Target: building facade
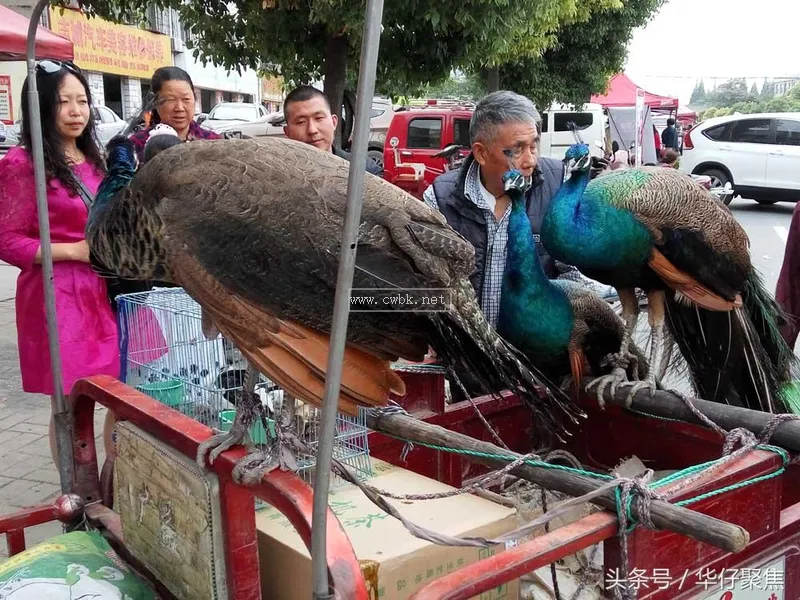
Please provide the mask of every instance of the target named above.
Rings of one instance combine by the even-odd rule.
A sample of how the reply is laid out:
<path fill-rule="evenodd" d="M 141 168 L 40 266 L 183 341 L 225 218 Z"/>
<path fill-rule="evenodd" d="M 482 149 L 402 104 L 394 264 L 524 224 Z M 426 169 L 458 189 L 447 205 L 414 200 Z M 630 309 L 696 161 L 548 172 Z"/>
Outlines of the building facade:
<path fill-rule="evenodd" d="M 256 72 L 251 69 L 243 69 L 241 74 L 210 64 L 206 65 L 194 57 L 188 46 L 191 35 L 179 20 L 177 11 L 150 7 L 147 12 L 147 29 L 107 21 L 96 17 L 89 18 L 76 9 L 51 8 L 43 16 L 43 25 L 73 42 L 75 55 L 74 62 L 85 72 L 96 104 L 106 106 L 124 120 L 137 114 L 150 90 L 150 77 L 158 67 L 171 65 L 179 66 L 188 72 L 196 88 L 196 113 L 207 112 L 220 101 L 261 102 L 261 85 Z M 9 88 L 15 120 L 19 118 L 20 94 L 27 70 L 24 62 L 0 63 L 0 76 L 4 76 L 3 85 Z M 35 0 L 0 0 L 2 4 L 29 18 Z"/>
<path fill-rule="evenodd" d="M 149 90 L 149 83 L 152 73 L 159 67 L 173 64 L 172 43 L 169 36 L 127 25 L 116 24 L 99 18 L 89 18 L 78 10 L 50 8 L 50 28 L 56 33 L 71 40 L 74 46 L 75 62 L 86 74 L 95 103 L 106 106 L 124 119 L 134 116 L 141 106 L 143 98 Z"/>
<path fill-rule="evenodd" d="M 172 9 L 161 9 L 151 6 L 146 13 L 152 30 L 168 35 L 172 41 L 173 64 L 185 70 L 191 76 L 196 92 L 196 113 L 208 113 L 218 102 L 247 102 L 258 103 L 260 99 L 260 86 L 258 74 L 251 69 L 242 69 L 241 75 L 234 70 L 229 71 L 210 62 L 204 66 L 202 61 L 195 58 L 189 47 L 192 37 L 191 32 L 180 22 L 177 12 Z"/>
<path fill-rule="evenodd" d="M 800 82 L 800 77 L 793 77 L 789 78 L 776 79 L 772 83 L 773 87 L 775 96 L 782 96 L 789 92 L 792 88 Z"/>

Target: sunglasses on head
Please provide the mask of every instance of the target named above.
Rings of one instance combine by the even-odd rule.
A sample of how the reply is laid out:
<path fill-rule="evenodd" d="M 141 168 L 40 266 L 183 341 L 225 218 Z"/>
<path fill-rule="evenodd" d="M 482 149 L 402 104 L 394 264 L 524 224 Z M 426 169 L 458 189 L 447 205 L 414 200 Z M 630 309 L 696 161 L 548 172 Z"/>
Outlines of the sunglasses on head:
<path fill-rule="evenodd" d="M 75 74 L 80 74 L 81 70 L 71 62 L 67 61 L 62 61 L 50 59 L 46 59 L 38 62 L 36 68 L 38 72 L 48 74 L 54 74 L 64 69 L 66 69 Z"/>

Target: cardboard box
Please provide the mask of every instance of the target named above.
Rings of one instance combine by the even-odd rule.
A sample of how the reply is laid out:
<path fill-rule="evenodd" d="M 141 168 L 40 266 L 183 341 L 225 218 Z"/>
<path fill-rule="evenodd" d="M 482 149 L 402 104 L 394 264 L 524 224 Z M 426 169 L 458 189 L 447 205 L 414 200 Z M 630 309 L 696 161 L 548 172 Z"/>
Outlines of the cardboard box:
<path fill-rule="evenodd" d="M 398 520 L 388 515 L 368 500 L 358 488 L 347 483 L 331 490 L 329 504 L 347 532 L 361 565 L 371 600 L 405 600 L 426 584 L 446 574 L 503 550 L 501 545 L 489 548 L 440 546 L 413 537 Z M 256 513 L 262 588 L 262 596 L 268 600 L 308 600 L 311 596 L 311 562 L 310 555 L 298 534 L 280 512 L 270 506 Z M 421 526 L 451 536 L 479 536 L 490 538 L 504 534 L 516 528 L 515 511 L 469 493 L 449 498 L 414 502 L 389 500 L 404 517 Z M 396 493 L 434 493 L 452 490 L 452 487 L 385 462 L 373 459 L 374 476 L 368 482 L 376 488 Z M 476 597 L 480 600 L 519 600 L 518 579 Z"/>

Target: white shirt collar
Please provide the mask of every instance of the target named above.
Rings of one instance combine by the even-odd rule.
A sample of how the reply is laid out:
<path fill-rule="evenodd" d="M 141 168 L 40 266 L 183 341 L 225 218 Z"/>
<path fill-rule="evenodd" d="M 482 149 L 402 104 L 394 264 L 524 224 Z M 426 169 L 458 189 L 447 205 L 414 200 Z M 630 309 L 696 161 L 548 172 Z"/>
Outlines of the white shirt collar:
<path fill-rule="evenodd" d="M 495 196 L 486 189 L 481 180 L 480 171 L 480 167 L 478 167 L 477 172 L 477 184 L 484 201 L 490 210 L 494 213 L 496 205 L 496 200 Z"/>

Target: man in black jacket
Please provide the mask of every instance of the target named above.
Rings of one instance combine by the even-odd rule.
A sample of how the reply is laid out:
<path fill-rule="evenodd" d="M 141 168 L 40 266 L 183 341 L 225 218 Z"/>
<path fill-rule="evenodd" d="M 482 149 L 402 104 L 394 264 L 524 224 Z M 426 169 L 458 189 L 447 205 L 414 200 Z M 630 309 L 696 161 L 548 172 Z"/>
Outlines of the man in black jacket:
<path fill-rule="evenodd" d="M 471 152 L 458 171 L 452 171 L 439 176 L 424 194 L 424 200 L 429 206 L 442 212 L 450 225 L 475 246 L 476 270 L 471 280 L 486 318 L 495 327 L 498 317 L 503 274 L 505 266 L 508 223 L 512 204 L 503 189 L 502 175 L 508 170 L 510 161 L 527 177 L 532 178 L 532 185 L 525 194 L 526 205 L 542 267 L 549 278 L 556 278 L 559 273 L 553 260 L 539 241 L 542 221 L 556 192 L 564 179 L 564 166 L 560 160 L 539 157 L 540 115 L 528 98 L 509 91 L 499 91 L 486 96 L 476 106 L 470 125 Z"/>
<path fill-rule="evenodd" d="M 350 154 L 334 146 L 333 142 L 338 119 L 332 112 L 327 96 L 319 90 L 311 86 L 301 86 L 292 91 L 285 99 L 283 112 L 286 123 L 284 133 L 288 138 L 309 144 L 327 152 L 332 152 L 336 155 L 346 160 L 350 161 Z M 382 176 L 384 170 L 370 158 L 366 158 L 366 170 L 376 176 Z"/>

